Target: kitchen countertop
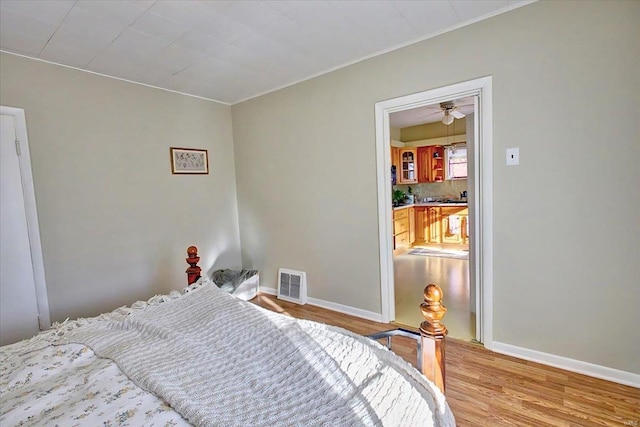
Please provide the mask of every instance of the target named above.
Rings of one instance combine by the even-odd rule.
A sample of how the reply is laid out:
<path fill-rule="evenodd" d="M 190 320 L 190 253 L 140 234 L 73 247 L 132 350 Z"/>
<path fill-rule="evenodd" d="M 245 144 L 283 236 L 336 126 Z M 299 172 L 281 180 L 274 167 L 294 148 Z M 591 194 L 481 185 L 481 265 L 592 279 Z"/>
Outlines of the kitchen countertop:
<path fill-rule="evenodd" d="M 420 203 L 406 204 L 400 206 L 394 207 L 393 206 L 393 210 L 396 210 L 409 207 L 467 207 L 469 203 L 465 202 L 450 203 L 438 202 L 418 202 Z"/>

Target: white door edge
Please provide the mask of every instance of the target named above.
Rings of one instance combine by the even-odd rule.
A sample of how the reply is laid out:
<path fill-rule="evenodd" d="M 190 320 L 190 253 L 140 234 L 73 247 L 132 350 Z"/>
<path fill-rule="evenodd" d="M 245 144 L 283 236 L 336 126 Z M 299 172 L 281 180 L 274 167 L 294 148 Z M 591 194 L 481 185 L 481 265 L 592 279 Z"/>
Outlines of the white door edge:
<path fill-rule="evenodd" d="M 19 160 L 22 184 L 24 195 L 27 224 L 32 261 L 36 292 L 37 304 L 39 314 L 40 326 L 43 329 L 48 329 L 51 325 L 50 315 L 41 244 L 37 211 L 35 197 L 29 147 L 27 133 L 25 113 L 23 109 L 4 106 L 0 106 L 0 114 L 14 117 L 15 122 L 16 132 L 19 141 L 21 154 Z"/>
<path fill-rule="evenodd" d="M 491 349 L 493 340 L 493 198 L 493 180 L 492 157 L 493 153 L 492 124 L 492 76 L 487 76 L 472 80 L 375 103 L 377 178 L 381 286 L 381 306 L 382 322 L 387 323 L 395 319 L 395 305 L 392 246 L 391 187 L 390 154 L 390 133 L 389 114 L 396 112 L 469 96 L 479 96 L 479 102 L 476 122 L 478 127 L 475 140 L 475 162 L 474 175 L 477 204 L 474 217 L 476 234 L 476 296 L 480 310 L 477 314 L 476 328 L 479 332 L 480 340 L 486 348 Z"/>

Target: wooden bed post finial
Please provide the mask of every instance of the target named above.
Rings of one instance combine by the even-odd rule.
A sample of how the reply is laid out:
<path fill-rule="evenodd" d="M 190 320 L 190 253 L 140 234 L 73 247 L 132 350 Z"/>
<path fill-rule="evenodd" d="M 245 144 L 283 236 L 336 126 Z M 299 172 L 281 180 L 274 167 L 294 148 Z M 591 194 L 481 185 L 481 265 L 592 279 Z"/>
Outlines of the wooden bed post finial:
<path fill-rule="evenodd" d="M 442 298 L 443 294 L 441 289 L 438 285 L 430 284 L 424 288 L 424 301 L 420 306 L 423 316 L 426 320 L 421 323 L 420 330 L 431 336 L 445 336 L 448 332 L 445 325 L 441 324 L 440 322 L 448 309 L 442 304 Z"/>
<path fill-rule="evenodd" d="M 186 271 L 188 278 L 188 285 L 195 283 L 201 276 L 201 268 L 197 264 L 201 258 L 198 255 L 198 250 L 196 246 L 189 246 L 187 249 L 188 258 L 187 256 L 186 261 L 190 266 L 186 269 Z"/>
<path fill-rule="evenodd" d="M 420 330 L 422 341 L 422 372 L 439 387 L 444 394 L 445 388 L 445 337 L 448 332 L 444 324 L 440 323 L 445 314 L 447 309 L 442 303 L 442 298 L 443 294 L 441 289 L 438 285 L 430 284 L 424 288 L 424 301 L 420 306 L 423 316 L 426 320 L 421 323 Z"/>

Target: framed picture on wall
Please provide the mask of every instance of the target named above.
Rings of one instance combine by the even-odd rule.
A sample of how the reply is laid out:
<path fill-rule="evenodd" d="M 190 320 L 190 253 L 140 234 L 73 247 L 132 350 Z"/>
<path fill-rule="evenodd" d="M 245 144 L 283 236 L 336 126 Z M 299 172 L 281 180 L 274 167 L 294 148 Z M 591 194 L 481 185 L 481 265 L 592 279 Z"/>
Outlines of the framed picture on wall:
<path fill-rule="evenodd" d="M 208 150 L 204 149 L 195 149 L 172 147 L 170 149 L 172 174 L 209 174 Z"/>

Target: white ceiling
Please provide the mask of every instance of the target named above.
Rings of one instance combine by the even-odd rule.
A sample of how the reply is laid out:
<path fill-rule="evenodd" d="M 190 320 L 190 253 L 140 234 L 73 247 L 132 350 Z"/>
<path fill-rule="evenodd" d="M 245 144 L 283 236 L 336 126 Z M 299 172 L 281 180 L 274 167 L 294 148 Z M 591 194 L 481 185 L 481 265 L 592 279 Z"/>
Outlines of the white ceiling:
<path fill-rule="evenodd" d="M 358 61 L 514 8 L 531 2 L 527 0 L 417 0 L 335 1 L 309 0 L 304 1 L 122 0 L 0 0 L 0 46 L 2 50 L 119 78 L 232 104 L 266 93 Z"/>

